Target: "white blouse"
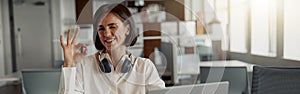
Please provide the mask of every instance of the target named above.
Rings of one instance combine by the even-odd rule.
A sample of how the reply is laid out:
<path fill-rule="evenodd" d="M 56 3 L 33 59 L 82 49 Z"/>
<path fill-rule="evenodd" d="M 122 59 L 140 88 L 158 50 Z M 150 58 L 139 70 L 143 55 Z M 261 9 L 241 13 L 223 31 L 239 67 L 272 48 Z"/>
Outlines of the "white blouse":
<path fill-rule="evenodd" d="M 132 68 L 128 73 L 123 73 L 116 71 L 112 68 L 112 71 L 109 73 L 105 73 L 101 71 L 99 66 L 96 60 L 95 56 L 90 56 L 83 59 L 76 63 L 76 67 L 66 67 L 62 68 L 62 72 L 60 85 L 59 94 L 145 94 L 147 89 L 161 88 L 165 88 L 165 83 L 161 80 L 156 68 L 151 60 L 144 58 L 131 56 L 130 59 L 133 64 Z"/>

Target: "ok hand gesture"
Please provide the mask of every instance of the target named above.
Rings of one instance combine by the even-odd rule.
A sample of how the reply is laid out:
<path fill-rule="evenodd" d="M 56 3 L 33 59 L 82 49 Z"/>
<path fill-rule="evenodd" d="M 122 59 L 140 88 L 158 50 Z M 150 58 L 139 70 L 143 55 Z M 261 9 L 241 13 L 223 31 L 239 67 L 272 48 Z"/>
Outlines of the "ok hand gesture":
<path fill-rule="evenodd" d="M 71 30 L 69 29 L 68 28 L 67 44 L 65 45 L 63 41 L 63 37 L 64 36 L 60 35 L 60 42 L 63 49 L 64 55 L 64 62 L 63 67 L 73 67 L 75 65 L 74 61 L 80 57 L 82 57 L 86 55 L 87 53 L 86 47 L 87 48 L 84 44 L 80 43 L 76 45 L 75 44 L 80 30 L 79 29 L 78 27 L 77 31 L 74 36 L 72 40 L 70 39 L 71 35 Z M 80 52 L 81 47 L 86 49 L 82 52 Z"/>

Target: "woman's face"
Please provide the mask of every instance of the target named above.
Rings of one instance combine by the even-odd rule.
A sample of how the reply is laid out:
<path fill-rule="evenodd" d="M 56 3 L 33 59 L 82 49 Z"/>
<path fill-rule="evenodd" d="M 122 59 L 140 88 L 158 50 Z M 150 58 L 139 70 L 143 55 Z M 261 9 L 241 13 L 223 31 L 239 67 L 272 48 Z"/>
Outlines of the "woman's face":
<path fill-rule="evenodd" d="M 109 50 L 121 47 L 126 47 L 125 42 L 126 36 L 129 35 L 129 25 L 124 25 L 120 18 L 116 16 L 112 13 L 108 13 L 105 17 L 99 20 L 98 25 L 98 33 L 100 38 L 99 38 L 101 42 L 105 47 L 108 51 Z"/>

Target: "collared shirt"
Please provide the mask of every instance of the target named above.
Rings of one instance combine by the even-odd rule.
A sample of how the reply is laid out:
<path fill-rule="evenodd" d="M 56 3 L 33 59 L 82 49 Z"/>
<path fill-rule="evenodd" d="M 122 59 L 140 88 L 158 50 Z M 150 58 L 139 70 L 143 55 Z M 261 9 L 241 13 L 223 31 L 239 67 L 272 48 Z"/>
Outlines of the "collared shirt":
<path fill-rule="evenodd" d="M 112 68 L 112 71 L 109 73 L 105 73 L 100 70 L 99 65 L 96 60 L 95 56 L 90 56 L 81 60 L 76 63 L 76 67 L 66 67 L 62 68 L 62 72 L 60 85 L 59 94 L 145 94 L 147 89 L 164 88 L 166 84 L 161 80 L 157 70 L 151 60 L 144 58 L 131 56 L 130 59 L 133 64 L 132 68 L 129 72 L 123 73 L 116 71 Z"/>

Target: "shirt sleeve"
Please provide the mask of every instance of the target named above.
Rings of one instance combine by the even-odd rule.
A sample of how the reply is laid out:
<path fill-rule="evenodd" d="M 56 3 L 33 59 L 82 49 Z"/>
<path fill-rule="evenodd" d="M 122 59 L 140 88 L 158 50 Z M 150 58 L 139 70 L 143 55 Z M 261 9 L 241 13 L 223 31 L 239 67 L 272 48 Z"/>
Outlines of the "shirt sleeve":
<path fill-rule="evenodd" d="M 62 69 L 60 82 L 60 86 L 58 94 L 84 94 L 83 84 L 82 77 L 81 67 L 77 66 L 75 67 L 63 67 Z"/>
<path fill-rule="evenodd" d="M 165 84 L 163 80 L 161 79 L 155 66 L 152 62 L 151 60 L 146 60 L 148 67 L 147 65 L 146 74 L 147 74 L 146 77 L 146 89 L 149 89 L 147 90 L 151 89 L 160 88 L 164 88 L 165 86 Z"/>

